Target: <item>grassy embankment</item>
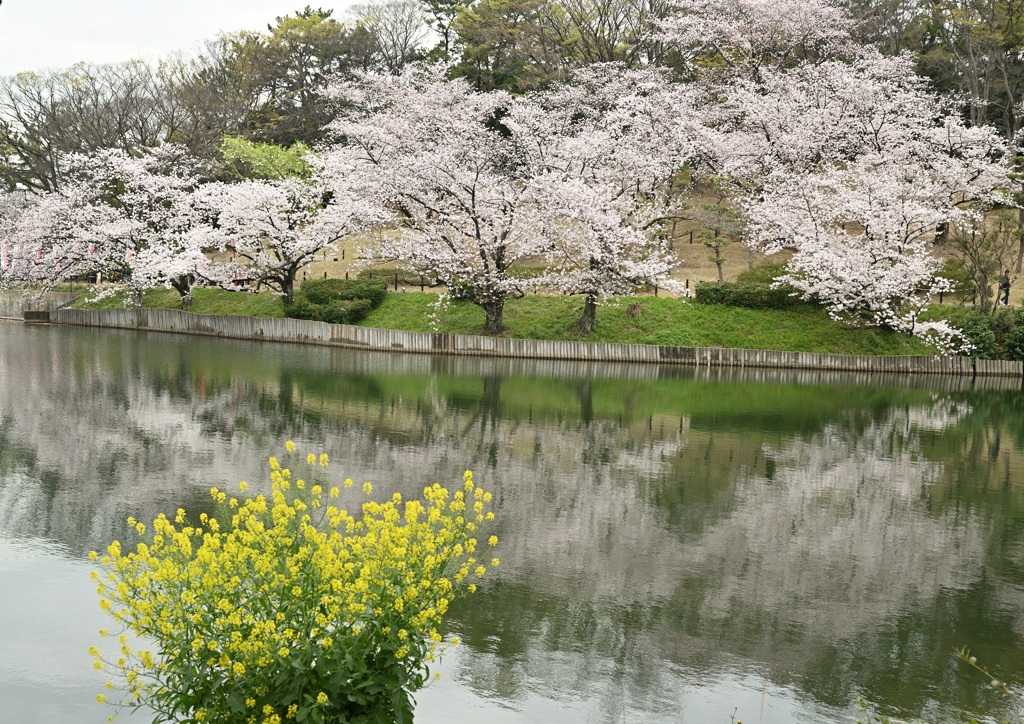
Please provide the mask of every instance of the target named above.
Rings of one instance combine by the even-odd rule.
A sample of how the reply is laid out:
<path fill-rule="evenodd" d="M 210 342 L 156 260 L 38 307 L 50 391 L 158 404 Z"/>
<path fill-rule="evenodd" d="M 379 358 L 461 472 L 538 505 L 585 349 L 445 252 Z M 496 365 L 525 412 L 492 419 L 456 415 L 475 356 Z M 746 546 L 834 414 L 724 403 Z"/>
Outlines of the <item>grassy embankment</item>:
<path fill-rule="evenodd" d="M 506 336 L 520 338 L 778 350 L 865 355 L 905 355 L 930 354 L 935 351 L 917 339 L 880 330 L 851 329 L 830 320 L 823 310 L 810 307 L 787 310 L 759 310 L 698 304 L 670 298 L 645 296 L 624 298 L 599 308 L 596 332 L 583 340 L 571 327 L 583 307 L 580 298 L 532 295 L 520 300 L 509 300 L 505 311 Z M 432 329 L 430 319 L 436 294 L 411 292 L 390 293 L 382 306 L 372 312 L 360 325 L 419 332 L 435 331 L 460 334 L 477 334 L 484 323 L 483 310 L 467 302 L 452 302 L 440 317 L 437 329 Z M 282 298 L 271 294 L 255 294 L 198 288 L 193 294 L 192 313 L 265 317 L 284 317 Z M 144 297 L 144 306 L 158 308 L 180 308 L 179 296 L 172 290 L 148 290 Z M 119 308 L 123 300 L 113 297 L 86 306 L 93 308 Z M 642 312 L 634 319 L 626 312 L 630 301 L 639 304 Z"/>

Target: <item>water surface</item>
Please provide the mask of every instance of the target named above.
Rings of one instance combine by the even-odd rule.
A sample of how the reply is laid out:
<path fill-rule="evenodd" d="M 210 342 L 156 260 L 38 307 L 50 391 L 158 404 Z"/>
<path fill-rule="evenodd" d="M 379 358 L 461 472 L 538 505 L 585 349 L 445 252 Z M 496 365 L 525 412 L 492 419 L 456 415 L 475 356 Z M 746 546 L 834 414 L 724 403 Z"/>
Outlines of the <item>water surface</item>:
<path fill-rule="evenodd" d="M 332 476 L 374 481 L 377 492 L 415 494 L 424 484 L 457 482 L 467 467 L 494 494 L 502 565 L 479 591 L 454 610 L 449 628 L 466 642 L 444 661 L 442 680 L 419 695 L 418 722 L 570 723 L 850 721 L 859 695 L 880 712 L 945 720 L 973 715 L 994 719 L 1015 713 L 951 657 L 952 648 L 965 645 L 1015 687 L 1024 685 L 1024 401 L 1019 382 L 989 381 L 979 390 L 968 380 L 755 372 L 746 374 L 665 367 L 439 358 L 0 322 L 0 701 L 12 723 L 103 722 L 110 712 L 94 702 L 103 684 L 86 653 L 103 621 L 84 555 L 126 535 L 125 517 L 208 508 L 208 488 L 245 481 L 267 490 L 265 463 L 290 437 L 303 449 L 330 453 Z"/>

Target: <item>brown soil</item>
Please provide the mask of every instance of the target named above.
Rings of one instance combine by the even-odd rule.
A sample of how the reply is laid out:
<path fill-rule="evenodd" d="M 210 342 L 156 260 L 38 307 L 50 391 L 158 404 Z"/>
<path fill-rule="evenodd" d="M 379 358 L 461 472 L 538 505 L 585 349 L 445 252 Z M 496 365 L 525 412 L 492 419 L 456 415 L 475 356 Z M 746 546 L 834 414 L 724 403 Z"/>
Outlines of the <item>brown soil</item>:
<path fill-rule="evenodd" d="M 713 260 L 713 250 L 703 245 L 695 233 L 691 243 L 690 227 L 681 223 L 672 247 L 680 264 L 672 275 L 673 279 L 692 289 L 696 282 L 718 280 L 718 270 Z M 331 277 L 343 278 L 347 272 L 353 277 L 368 266 L 367 259 L 361 258 L 359 249 L 373 244 L 381 232 L 372 232 L 365 235 L 350 237 L 339 245 L 338 254 L 329 254 L 307 266 L 304 271 L 306 278 L 320 278 L 326 274 Z M 741 242 L 733 242 L 723 246 L 722 251 L 724 280 L 733 281 L 741 272 L 759 264 L 785 261 L 790 255 L 785 252 L 768 257 L 759 253 L 753 253 Z M 1024 298 L 1024 277 L 1016 280 L 1011 288 L 1010 306 L 1019 306 Z M 412 291 L 419 287 L 405 287 Z"/>

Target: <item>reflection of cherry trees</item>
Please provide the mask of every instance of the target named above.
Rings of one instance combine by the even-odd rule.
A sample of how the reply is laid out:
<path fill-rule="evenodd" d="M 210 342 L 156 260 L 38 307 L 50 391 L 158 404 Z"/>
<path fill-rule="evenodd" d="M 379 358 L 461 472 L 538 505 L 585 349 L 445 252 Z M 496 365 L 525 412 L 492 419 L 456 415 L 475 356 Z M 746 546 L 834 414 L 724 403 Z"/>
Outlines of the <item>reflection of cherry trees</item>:
<path fill-rule="evenodd" d="M 979 517 L 954 513 L 933 517 L 927 506 L 929 490 L 943 473 L 941 466 L 922 458 L 913 416 L 923 416 L 933 423 L 936 419 L 924 410 L 906 415 L 900 410 L 856 433 L 833 426 L 768 453 L 776 469 L 771 479 L 754 475 L 737 486 L 737 507 L 684 554 L 695 570 L 713 571 L 718 580 L 700 604 L 710 618 L 727 617 L 735 623 L 738 605 L 752 616 L 757 609 L 775 611 L 792 627 L 818 639 L 844 638 L 882 621 L 917 601 L 927 600 L 945 588 L 962 588 L 975 579 L 983 568 L 991 529 Z M 738 603 L 750 600 L 753 608 Z"/>
<path fill-rule="evenodd" d="M 426 483 L 456 481 L 467 467 L 495 491 L 504 564 L 475 607 L 459 612 L 456 624 L 470 645 L 456 677 L 487 666 L 503 669 L 500 696 L 513 698 L 530 689 L 554 701 L 591 685 L 603 696 L 617 690 L 630 716 L 652 706 L 651 718 L 671 719 L 664 692 L 681 693 L 696 670 L 754 669 L 776 684 L 802 688 L 805 676 L 832 673 L 836 651 L 854 640 L 867 649 L 883 645 L 879 626 L 975 589 L 987 577 L 992 600 L 1017 613 L 1017 589 L 986 573 L 993 554 L 1014 556 L 1018 542 L 1004 537 L 1002 505 L 959 505 L 949 487 L 955 461 L 946 461 L 932 440 L 968 444 L 974 426 L 1004 439 L 999 455 L 1024 470 L 1024 456 L 1005 433 L 1015 422 L 994 429 L 989 421 L 1012 392 L 997 395 L 888 390 L 882 398 L 868 390 L 860 407 L 845 396 L 781 431 L 762 420 L 668 408 L 631 415 L 628 399 L 615 411 L 594 391 L 610 385 L 641 398 L 659 391 L 658 369 L 381 355 L 150 335 L 141 346 L 134 335 L 6 326 L 0 367 L 0 531 L 57 537 L 76 550 L 94 547 L 120 533 L 123 517 L 203 504 L 209 485 L 264 484 L 263 460 L 289 436 L 305 448 L 327 450 L 338 473 L 411 496 Z M 526 380 L 566 392 L 567 409 L 516 399 Z M 672 384 L 705 391 L 709 383 L 679 375 Z M 493 692 L 495 679 L 473 677 L 474 687 Z M 1014 612 L 1006 616 L 1009 637 L 1024 619 Z M 910 667 L 924 654 L 910 652 Z"/>

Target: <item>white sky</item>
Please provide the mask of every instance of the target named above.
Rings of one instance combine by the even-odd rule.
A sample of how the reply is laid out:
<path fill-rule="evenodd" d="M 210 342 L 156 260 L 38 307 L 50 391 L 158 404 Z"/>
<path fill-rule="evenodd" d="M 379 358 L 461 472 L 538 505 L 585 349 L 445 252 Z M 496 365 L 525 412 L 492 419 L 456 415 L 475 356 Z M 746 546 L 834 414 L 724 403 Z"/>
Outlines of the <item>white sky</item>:
<path fill-rule="evenodd" d="M 276 17 L 291 14 L 309 5 L 326 9 L 335 8 L 335 17 L 341 17 L 348 3 L 319 2 L 311 0 L 3 0 L 0 10 L 0 77 L 22 71 L 65 67 L 79 61 L 112 62 L 133 58 L 156 59 L 175 51 L 192 51 L 200 41 L 215 37 L 219 31 L 264 30 Z"/>

